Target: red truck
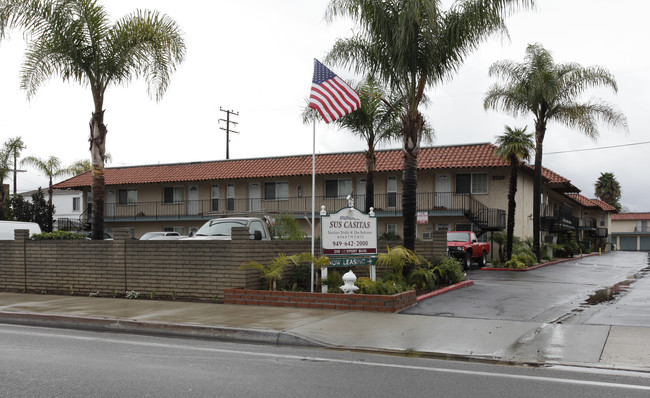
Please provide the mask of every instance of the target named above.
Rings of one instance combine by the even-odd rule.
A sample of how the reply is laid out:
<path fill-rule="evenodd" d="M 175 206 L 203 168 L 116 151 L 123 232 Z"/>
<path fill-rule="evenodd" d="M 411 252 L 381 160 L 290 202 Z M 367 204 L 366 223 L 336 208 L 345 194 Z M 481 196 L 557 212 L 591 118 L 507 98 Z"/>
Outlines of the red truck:
<path fill-rule="evenodd" d="M 465 270 L 469 269 L 473 260 L 477 261 L 481 267 L 485 266 L 487 262 L 487 255 L 490 251 L 490 247 L 489 243 L 485 243 L 479 242 L 474 232 L 468 231 L 456 231 L 447 233 L 447 249 L 448 255 L 461 259 L 463 267 Z"/>

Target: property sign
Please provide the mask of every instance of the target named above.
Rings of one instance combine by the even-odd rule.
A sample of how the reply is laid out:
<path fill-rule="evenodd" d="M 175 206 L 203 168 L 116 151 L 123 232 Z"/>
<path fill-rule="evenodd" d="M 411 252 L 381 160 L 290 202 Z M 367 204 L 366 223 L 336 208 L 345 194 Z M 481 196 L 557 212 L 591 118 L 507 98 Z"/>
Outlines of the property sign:
<path fill-rule="evenodd" d="M 376 260 L 376 257 L 330 257 L 330 261 L 329 266 L 334 267 L 340 267 L 363 266 L 369 266 L 374 264 Z"/>
<path fill-rule="evenodd" d="M 420 224 L 428 224 L 428 212 L 417 212 L 417 223 Z"/>
<path fill-rule="evenodd" d="M 376 217 L 363 213 L 353 207 L 350 207 L 342 209 L 335 213 L 321 217 L 321 236 L 322 254 L 328 256 L 371 256 L 377 254 L 378 239 L 377 232 L 377 222 Z"/>

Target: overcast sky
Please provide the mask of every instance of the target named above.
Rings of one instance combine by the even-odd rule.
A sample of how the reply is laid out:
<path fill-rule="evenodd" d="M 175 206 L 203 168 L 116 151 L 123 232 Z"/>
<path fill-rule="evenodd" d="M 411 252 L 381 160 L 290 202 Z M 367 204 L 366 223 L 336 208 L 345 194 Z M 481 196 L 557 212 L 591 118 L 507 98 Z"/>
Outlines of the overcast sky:
<path fill-rule="evenodd" d="M 312 153 L 312 127 L 302 125 L 300 114 L 310 90 L 314 57 L 322 60 L 337 38 L 351 34 L 355 23 L 342 19 L 331 24 L 322 19 L 329 0 L 246 0 L 234 1 L 100 0 L 115 20 L 138 8 L 156 9 L 174 18 L 186 34 L 187 58 L 174 75 L 165 97 L 159 102 L 149 99 L 143 81 L 136 81 L 125 87 L 110 87 L 105 94 L 105 121 L 108 127 L 107 150 L 113 157 L 112 166 L 219 160 L 226 158 L 226 140 L 220 107 L 240 113 L 232 119 L 238 123 L 230 143 L 230 159 L 305 154 Z M 648 100 L 650 89 L 650 56 L 646 48 L 650 30 L 647 20 L 650 3 L 644 0 L 537 0 L 536 10 L 520 12 L 506 20 L 511 39 L 491 38 L 468 58 L 453 80 L 427 90 L 432 102 L 424 111 L 438 134 L 433 145 L 451 145 L 494 141 L 507 125 L 533 129 L 532 116 L 519 119 L 482 108 L 483 95 L 494 81 L 487 76 L 489 65 L 504 58 L 522 62 L 527 44 L 538 42 L 551 52 L 556 62 L 576 62 L 584 66 L 600 65 L 615 75 L 619 88 L 618 95 L 606 90 L 592 90 L 583 98 L 599 97 L 617 106 L 628 118 L 629 134 L 603 126 L 597 142 L 556 124 L 549 124 L 544 144 L 544 165 L 572 181 L 588 197 L 594 197 L 594 184 L 601 172 L 613 172 L 622 186 L 622 204 L 630 211 L 650 211 L 647 197 L 650 192 L 650 173 L 647 169 L 650 145 L 636 143 L 650 142 Z M 93 107 L 89 88 L 52 79 L 29 101 L 19 87 L 19 72 L 25 48 L 21 33 L 14 30 L 8 39 L 0 43 L 0 144 L 13 136 L 21 136 L 27 147 L 22 156 L 59 157 L 65 165 L 89 157 L 88 125 Z M 320 153 L 363 151 L 364 142 L 322 123 L 317 126 L 316 151 Z M 26 191 L 47 186 L 47 179 L 31 168 L 18 176 L 18 191 Z M 349 71 L 331 67 L 346 80 L 360 80 Z"/>

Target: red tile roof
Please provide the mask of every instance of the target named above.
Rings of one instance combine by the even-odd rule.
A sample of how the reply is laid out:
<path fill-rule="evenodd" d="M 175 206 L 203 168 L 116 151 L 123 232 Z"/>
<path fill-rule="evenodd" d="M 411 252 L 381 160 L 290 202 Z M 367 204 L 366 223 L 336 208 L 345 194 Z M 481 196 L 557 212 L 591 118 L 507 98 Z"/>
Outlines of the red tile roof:
<path fill-rule="evenodd" d="M 571 193 L 566 195 L 584 207 L 591 208 L 598 208 L 604 211 L 616 211 L 616 208 L 599 199 L 590 199 L 580 194 L 575 193 Z"/>
<path fill-rule="evenodd" d="M 644 213 L 625 213 L 613 214 L 611 218 L 613 220 L 611 221 L 618 220 L 650 220 L 650 213 L 646 212 Z"/>
<path fill-rule="evenodd" d="M 264 178 L 312 175 L 312 155 L 298 155 L 270 158 L 211 161 L 204 162 L 105 168 L 105 182 L 106 186 L 119 185 L 220 180 L 254 178 Z M 507 167 L 508 163 L 494 155 L 495 145 L 488 143 L 478 144 L 421 148 L 418 157 L 418 169 L 424 169 Z M 316 154 L 316 171 L 318 175 L 361 173 L 365 173 L 365 161 L 363 152 L 350 152 L 352 153 Z M 403 164 L 402 149 L 377 151 L 376 171 L 402 171 Z M 91 187 L 91 173 L 87 172 L 59 183 L 53 187 L 60 189 Z M 549 170 L 544 167 L 544 177 L 553 182 L 570 183 L 566 179 Z"/>

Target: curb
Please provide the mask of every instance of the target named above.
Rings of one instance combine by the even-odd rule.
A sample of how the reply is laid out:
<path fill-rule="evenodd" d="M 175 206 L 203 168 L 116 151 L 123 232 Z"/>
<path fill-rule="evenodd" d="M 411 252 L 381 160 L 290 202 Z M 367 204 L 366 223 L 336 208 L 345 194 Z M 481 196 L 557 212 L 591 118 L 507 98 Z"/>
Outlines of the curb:
<path fill-rule="evenodd" d="M 446 287 L 438 290 L 421 295 L 416 298 L 418 302 L 422 300 L 437 296 L 445 293 L 465 287 L 473 285 L 475 283 L 471 280 L 466 280 Z"/>
<path fill-rule="evenodd" d="M 186 337 L 250 343 L 256 343 L 310 347 L 328 347 L 328 345 L 307 339 L 287 332 L 255 329 L 245 329 L 194 324 L 177 324 L 161 322 L 151 322 L 112 318 L 100 318 L 81 316 L 72 316 L 48 314 L 40 314 L 16 312 L 0 312 L 0 323 L 31 326 L 80 330 L 126 333 L 161 336 L 166 337 Z"/>
<path fill-rule="evenodd" d="M 587 257 L 598 256 L 598 253 L 592 253 L 590 254 L 582 255 L 582 257 L 567 258 L 556 260 L 549 262 L 522 269 L 510 268 L 483 267 L 479 269 L 482 271 L 502 271 L 521 272 L 525 272 L 537 269 L 548 266 L 566 262 L 581 259 Z"/>

